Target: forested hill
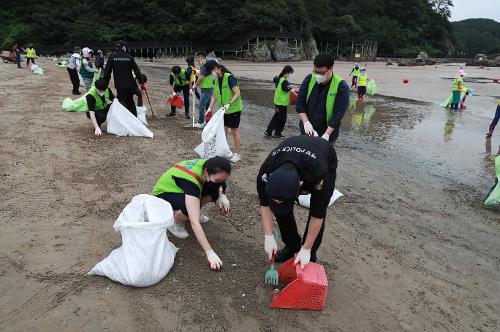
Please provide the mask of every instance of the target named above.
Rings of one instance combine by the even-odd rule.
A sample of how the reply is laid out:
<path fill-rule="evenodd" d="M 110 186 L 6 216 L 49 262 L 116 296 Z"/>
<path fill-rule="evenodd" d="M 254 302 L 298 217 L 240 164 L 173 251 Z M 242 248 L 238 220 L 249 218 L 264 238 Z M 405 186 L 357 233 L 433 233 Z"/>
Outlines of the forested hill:
<path fill-rule="evenodd" d="M 500 53 L 500 23 L 490 19 L 469 19 L 452 23 L 455 33 L 461 45 L 460 50 L 463 50 L 466 55 L 474 55 L 480 53 L 487 54 Z"/>
<path fill-rule="evenodd" d="M 29 42 L 39 45 L 65 45 L 69 47 L 85 41 L 106 42 L 121 39 L 132 41 L 177 40 L 190 41 L 196 44 L 224 43 L 231 44 L 251 31 L 262 30 L 273 32 L 298 32 L 313 36 L 318 41 L 328 41 L 368 38 L 379 40 L 379 51 L 386 54 L 403 53 L 414 54 L 422 50 L 432 54 L 444 54 L 449 51 L 453 41 L 451 26 L 448 20 L 450 0 L 359 0 L 355 1 L 323 0 L 192 0 L 154 0 L 150 1 L 128 0 L 59 0 L 48 1 L 3 0 L 0 12 L 0 43 L 4 47 L 15 40 L 24 45 Z"/>

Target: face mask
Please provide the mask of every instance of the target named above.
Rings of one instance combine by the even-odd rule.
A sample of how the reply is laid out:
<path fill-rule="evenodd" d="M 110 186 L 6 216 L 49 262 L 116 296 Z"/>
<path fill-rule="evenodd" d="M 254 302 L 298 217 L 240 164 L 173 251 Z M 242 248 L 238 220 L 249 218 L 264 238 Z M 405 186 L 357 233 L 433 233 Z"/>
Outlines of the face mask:
<path fill-rule="evenodd" d="M 104 97 L 105 91 L 96 90 L 98 95 L 102 97 L 103 95 Z"/>
<path fill-rule="evenodd" d="M 213 78 L 218 78 L 218 75 L 214 72 L 211 73 L 211 74 Z"/>
<path fill-rule="evenodd" d="M 318 84 L 321 84 L 327 81 L 327 74 L 315 74 L 316 76 L 316 80 Z"/>

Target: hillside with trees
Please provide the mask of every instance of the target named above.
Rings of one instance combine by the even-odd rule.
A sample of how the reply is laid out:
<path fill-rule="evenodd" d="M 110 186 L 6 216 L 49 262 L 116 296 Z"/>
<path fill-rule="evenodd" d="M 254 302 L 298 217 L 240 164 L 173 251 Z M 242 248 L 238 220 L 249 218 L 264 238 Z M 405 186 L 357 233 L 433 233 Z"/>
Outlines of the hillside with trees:
<path fill-rule="evenodd" d="M 415 54 L 423 50 L 432 55 L 444 55 L 453 50 L 454 38 L 449 20 L 451 0 L 359 0 L 355 2 L 332 0 L 234 0 L 230 1 L 214 0 L 210 1 L 194 0 L 154 0 L 146 2 L 135 0 L 63 0 L 45 1 L 33 0 L 28 3 L 24 0 L 3 0 L 0 15 L 2 26 L 0 33 L 0 42 L 4 47 L 15 40 L 22 44 L 31 42 L 37 45 L 65 45 L 69 47 L 86 41 L 107 42 L 122 39 L 130 41 L 149 41 L 170 40 L 189 41 L 196 45 L 229 44 L 241 38 L 251 31 L 263 30 L 268 31 L 292 32 L 314 37 L 318 42 L 369 38 L 379 40 L 379 52 L 383 54 Z"/>
<path fill-rule="evenodd" d="M 466 55 L 472 56 L 479 53 L 486 54 L 500 54 L 500 23 L 490 19 L 469 19 L 452 23 L 456 36 L 459 42 L 459 51 L 464 53 Z"/>

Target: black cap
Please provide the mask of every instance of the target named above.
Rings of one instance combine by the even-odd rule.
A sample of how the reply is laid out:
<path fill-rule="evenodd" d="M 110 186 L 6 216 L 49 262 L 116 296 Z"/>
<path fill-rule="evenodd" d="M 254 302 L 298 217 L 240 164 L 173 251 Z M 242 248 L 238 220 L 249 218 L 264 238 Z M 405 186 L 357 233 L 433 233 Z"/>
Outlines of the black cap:
<path fill-rule="evenodd" d="M 293 210 L 294 203 L 300 188 L 300 178 L 296 170 L 290 167 L 281 167 L 271 173 L 266 184 L 266 192 L 269 198 L 269 206 L 274 215 L 285 215 L 291 213 Z"/>
<path fill-rule="evenodd" d="M 117 41 L 115 45 L 119 47 L 127 46 L 127 45 L 126 41 L 122 40 L 118 40 L 120 41 Z"/>
<path fill-rule="evenodd" d="M 218 65 L 218 62 L 215 60 L 208 60 L 204 65 L 208 75 L 209 74 L 210 74 L 213 69 Z"/>

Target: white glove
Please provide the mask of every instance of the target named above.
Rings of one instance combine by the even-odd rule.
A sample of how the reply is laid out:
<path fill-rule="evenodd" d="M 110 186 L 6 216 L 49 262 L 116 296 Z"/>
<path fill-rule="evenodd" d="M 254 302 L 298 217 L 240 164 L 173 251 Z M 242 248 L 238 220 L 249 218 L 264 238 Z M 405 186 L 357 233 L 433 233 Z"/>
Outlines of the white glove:
<path fill-rule="evenodd" d="M 230 204 L 230 203 L 226 195 L 224 194 L 220 194 L 218 199 L 216 203 L 219 205 L 219 209 L 222 213 L 226 214 L 229 212 Z"/>
<path fill-rule="evenodd" d="M 329 139 L 330 135 L 325 132 L 322 136 L 321 138 L 327 141 L 329 141 Z"/>
<path fill-rule="evenodd" d="M 270 261 L 272 257 L 277 251 L 277 244 L 273 235 L 265 235 L 265 241 L 264 245 L 266 253 L 269 255 L 269 259 Z"/>
<path fill-rule="evenodd" d="M 315 136 L 315 131 L 310 121 L 306 121 L 308 122 L 303 123 L 305 133 L 310 136 Z M 316 135 L 317 137 L 317 134 Z"/>
<path fill-rule="evenodd" d="M 307 263 L 308 264 L 310 261 L 310 251 L 312 250 L 307 250 L 302 247 L 297 255 L 295 259 L 294 264 L 296 264 L 300 262 L 301 268 L 303 269 Z"/>
<path fill-rule="evenodd" d="M 231 104 L 227 104 L 222 107 L 222 111 L 224 112 L 230 108 L 231 106 Z"/>
<path fill-rule="evenodd" d="M 211 269 L 217 271 L 221 270 L 223 266 L 223 264 L 221 260 L 218 256 L 213 250 L 210 250 L 206 252 L 208 263 Z"/>
<path fill-rule="evenodd" d="M 173 92 L 172 95 L 172 97 L 178 96 L 179 94 L 175 92 Z"/>
<path fill-rule="evenodd" d="M 194 88 L 191 88 L 189 92 L 191 96 L 192 95 L 194 94 Z"/>
<path fill-rule="evenodd" d="M 192 88 L 194 91 L 197 87 L 197 85 L 195 84 L 194 85 L 193 83 Z"/>
<path fill-rule="evenodd" d="M 95 136 L 97 137 L 101 137 L 102 133 L 101 129 L 98 127 L 96 128 L 95 129 Z"/>

